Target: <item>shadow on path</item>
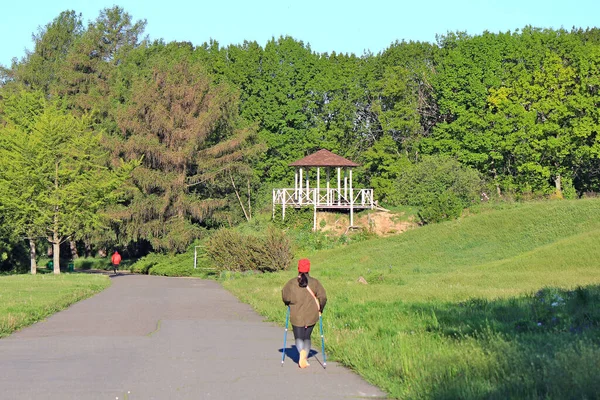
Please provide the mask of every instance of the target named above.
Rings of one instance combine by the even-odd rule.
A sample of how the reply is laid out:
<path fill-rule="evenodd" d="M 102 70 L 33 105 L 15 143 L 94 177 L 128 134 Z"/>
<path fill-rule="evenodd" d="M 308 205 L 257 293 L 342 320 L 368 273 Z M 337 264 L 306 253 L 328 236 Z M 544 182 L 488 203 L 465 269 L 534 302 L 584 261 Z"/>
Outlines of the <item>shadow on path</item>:
<path fill-rule="evenodd" d="M 295 345 L 285 349 L 285 355 L 286 359 L 292 360 L 296 365 L 299 361 L 299 353 Z M 323 365 L 321 361 L 315 356 L 320 353 L 315 350 L 311 349 L 308 356 L 309 360 L 309 362 L 311 357 L 313 358 L 322 365 Z M 278 351 L 282 354 L 283 349 L 280 348 Z"/>

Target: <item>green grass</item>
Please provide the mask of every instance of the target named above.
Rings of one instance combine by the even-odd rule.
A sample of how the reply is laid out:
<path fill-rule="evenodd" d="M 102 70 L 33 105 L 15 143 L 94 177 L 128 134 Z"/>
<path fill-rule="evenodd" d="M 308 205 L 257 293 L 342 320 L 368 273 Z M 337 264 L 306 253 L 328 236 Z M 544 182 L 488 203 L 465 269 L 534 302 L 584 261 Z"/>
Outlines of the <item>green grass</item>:
<path fill-rule="evenodd" d="M 96 293 L 101 291 L 110 285 L 110 280 L 106 276 L 87 274 L 68 274 L 54 275 L 47 274 L 43 275 L 16 275 L 0 277 L 0 338 L 7 336 L 13 332 L 43 319 L 63 309 L 76 302 L 91 296 Z"/>
<path fill-rule="evenodd" d="M 412 230 L 398 236 L 361 242 L 311 255 L 312 273 L 324 284 L 330 299 L 324 315 L 326 342 L 330 357 L 352 368 L 395 398 L 475 399 L 484 398 L 596 398 L 600 389 L 600 206 L 598 198 L 573 201 L 554 201 L 507 205 L 458 220 Z M 285 311 L 280 298 L 280 289 L 294 272 L 253 275 L 224 281 L 224 286 L 273 321 L 284 323 Z M 356 281 L 361 275 L 370 283 L 366 286 Z"/>

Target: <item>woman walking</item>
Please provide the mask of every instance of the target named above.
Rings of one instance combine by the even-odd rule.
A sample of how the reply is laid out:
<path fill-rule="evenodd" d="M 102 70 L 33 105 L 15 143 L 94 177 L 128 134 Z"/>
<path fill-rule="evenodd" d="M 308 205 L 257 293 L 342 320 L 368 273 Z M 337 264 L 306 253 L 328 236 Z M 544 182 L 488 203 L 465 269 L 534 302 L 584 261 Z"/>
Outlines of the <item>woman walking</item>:
<path fill-rule="evenodd" d="M 325 290 L 319 281 L 309 276 L 310 266 L 310 261 L 307 259 L 301 259 L 298 263 L 298 276 L 287 282 L 282 291 L 282 297 L 284 304 L 290 307 L 290 319 L 293 329 L 295 339 L 296 347 L 299 353 L 299 368 L 305 368 L 309 366 L 308 359 L 311 347 L 311 336 L 313 328 L 318 321 L 327 301 Z"/>

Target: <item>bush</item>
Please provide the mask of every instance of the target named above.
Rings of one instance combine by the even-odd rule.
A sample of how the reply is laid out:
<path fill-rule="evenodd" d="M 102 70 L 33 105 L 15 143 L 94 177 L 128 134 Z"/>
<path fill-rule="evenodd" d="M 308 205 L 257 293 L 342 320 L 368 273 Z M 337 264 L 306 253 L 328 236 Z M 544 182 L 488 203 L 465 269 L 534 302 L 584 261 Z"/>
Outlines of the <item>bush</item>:
<path fill-rule="evenodd" d="M 252 235 L 245 235 L 231 229 L 222 229 L 216 232 L 208 241 L 206 247 L 206 253 L 218 270 L 239 272 L 253 270 L 268 272 L 286 270 L 293 257 L 290 241 L 283 231 L 273 228 L 269 228 L 265 237 L 259 237 Z"/>
<path fill-rule="evenodd" d="M 290 264 L 293 258 L 293 254 L 290 241 L 284 231 L 273 228 L 269 228 L 262 244 L 259 249 L 259 257 L 262 261 L 262 270 L 272 272 L 280 270 L 285 270 Z"/>
<path fill-rule="evenodd" d="M 162 276 L 179 277 L 193 276 L 193 265 L 190 264 L 190 260 L 186 260 L 188 263 L 181 263 L 167 262 L 159 263 L 155 265 L 149 270 L 148 274 L 152 275 Z"/>
<path fill-rule="evenodd" d="M 427 156 L 421 161 L 403 170 L 396 182 L 398 189 L 398 195 L 400 203 L 418 207 L 421 220 L 425 223 L 437 222 L 458 217 L 464 209 L 480 201 L 480 196 L 484 186 L 483 180 L 477 171 L 469 167 L 461 165 L 458 161 L 446 156 Z"/>
<path fill-rule="evenodd" d="M 130 271 L 134 273 L 144 274 L 148 274 L 152 267 L 153 267 L 159 263 L 161 258 L 160 254 L 153 253 L 141 258 L 130 267 Z"/>
<path fill-rule="evenodd" d="M 275 210 L 275 216 L 274 222 L 275 226 L 281 229 L 307 230 L 312 231 L 313 223 L 313 209 L 309 207 L 298 208 L 298 209 L 290 207 L 286 208 L 285 220 L 281 218 L 282 214 L 282 210 L 281 206 L 277 206 Z"/>

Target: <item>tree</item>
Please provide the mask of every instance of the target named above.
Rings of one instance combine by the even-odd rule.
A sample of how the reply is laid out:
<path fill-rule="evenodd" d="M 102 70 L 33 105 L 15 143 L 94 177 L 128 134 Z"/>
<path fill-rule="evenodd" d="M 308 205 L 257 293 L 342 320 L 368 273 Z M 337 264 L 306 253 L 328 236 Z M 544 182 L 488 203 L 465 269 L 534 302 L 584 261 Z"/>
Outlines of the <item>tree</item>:
<path fill-rule="evenodd" d="M 26 237 L 30 243 L 32 273 L 35 273 L 35 240 L 44 237 L 52 244 L 53 250 L 54 273 L 60 273 L 60 244 L 71 237 L 76 239 L 84 234 L 105 224 L 105 216 L 100 212 L 105 205 L 115 200 L 115 189 L 125 180 L 134 163 L 126 164 L 117 172 L 107 167 L 107 154 L 100 149 L 101 135 L 90 129 L 89 119 L 85 117 L 75 117 L 56 103 L 41 101 L 41 94 L 21 93 L 22 98 L 12 102 L 22 104 L 33 104 L 32 122 L 26 125 L 20 113 L 9 108 L 4 116 L 8 122 L 0 131 L 0 200 L 9 222 L 20 235 Z"/>
<path fill-rule="evenodd" d="M 398 205 L 398 189 L 395 182 L 404 168 L 412 166 L 406 157 L 399 153 L 397 144 L 388 133 L 381 138 L 371 147 L 364 152 L 362 158 L 364 162 L 360 169 L 363 175 L 366 179 L 370 187 L 372 187 L 379 200 L 384 203 L 392 205 Z"/>
<path fill-rule="evenodd" d="M 133 181 L 136 188 L 126 206 L 119 211 L 122 223 L 119 228 L 129 241 L 148 240 L 156 251 L 181 251 L 201 234 L 201 224 L 206 224 L 212 213 L 226 204 L 223 186 L 211 184 L 225 178 L 229 182 L 229 174 L 247 170 L 248 158 L 257 149 L 252 146 L 256 130 L 239 118 L 239 98 L 236 90 L 225 83 L 216 83 L 200 64 L 191 60 L 191 53 L 171 45 L 166 48 L 157 43 L 142 68 L 136 68 L 131 80 L 131 90 L 125 97 L 122 105 L 115 111 L 120 133 L 112 147 L 115 155 L 132 160 L 143 158 L 142 165 L 134 172 Z"/>
<path fill-rule="evenodd" d="M 33 164 L 28 162 L 31 156 L 29 136 L 33 130 L 35 121 L 44 110 L 45 102 L 43 95 L 39 92 L 29 93 L 24 91 L 20 95 L 7 97 L 3 103 L 2 115 L 7 126 L 0 130 L 0 192 L 0 207 L 3 212 L 4 224 L 12 227 L 12 235 L 18 240 L 26 239 L 29 243 L 30 263 L 30 272 L 35 275 L 37 269 L 36 260 L 36 240 L 45 236 L 44 228 L 39 218 L 40 214 L 37 209 L 37 205 L 33 200 L 36 196 L 36 172 L 33 168 Z"/>
<path fill-rule="evenodd" d="M 83 31 L 81 16 L 73 11 L 62 11 L 54 20 L 43 27 L 39 28 L 37 33 L 33 35 L 34 47 L 33 52 L 27 52 L 26 56 L 19 62 L 14 61 L 10 73 L 13 80 L 32 90 L 40 90 L 47 94 L 56 85 L 59 72 L 74 43 L 81 35 Z"/>
<path fill-rule="evenodd" d="M 402 169 L 396 182 L 398 197 L 401 204 L 419 207 L 419 216 L 424 223 L 438 222 L 459 217 L 464 209 L 479 201 L 483 184 L 480 174 L 472 168 L 462 165 L 457 161 L 447 156 L 425 156 L 420 161 Z"/>
<path fill-rule="evenodd" d="M 122 7 L 115 6 L 101 10 L 96 20 L 88 25 L 87 29 L 77 36 L 58 72 L 54 90 L 56 94 L 65 99 L 69 107 L 81 114 L 94 112 L 97 123 L 111 126 L 107 111 L 110 107 L 109 82 L 116 67 L 124 61 L 128 53 L 143 43 L 142 37 L 146 24 L 145 20 L 133 22 L 131 15 L 124 11 Z"/>
<path fill-rule="evenodd" d="M 438 118 L 438 111 L 431 82 L 434 75 L 434 62 L 437 48 L 429 43 L 415 42 L 397 42 L 379 56 L 381 65 L 377 77 L 371 84 L 377 94 L 374 103 L 384 133 L 390 135 L 397 143 L 399 148 L 408 156 L 414 159 L 418 156 L 418 144 L 421 139 L 431 134 L 431 130 Z"/>

